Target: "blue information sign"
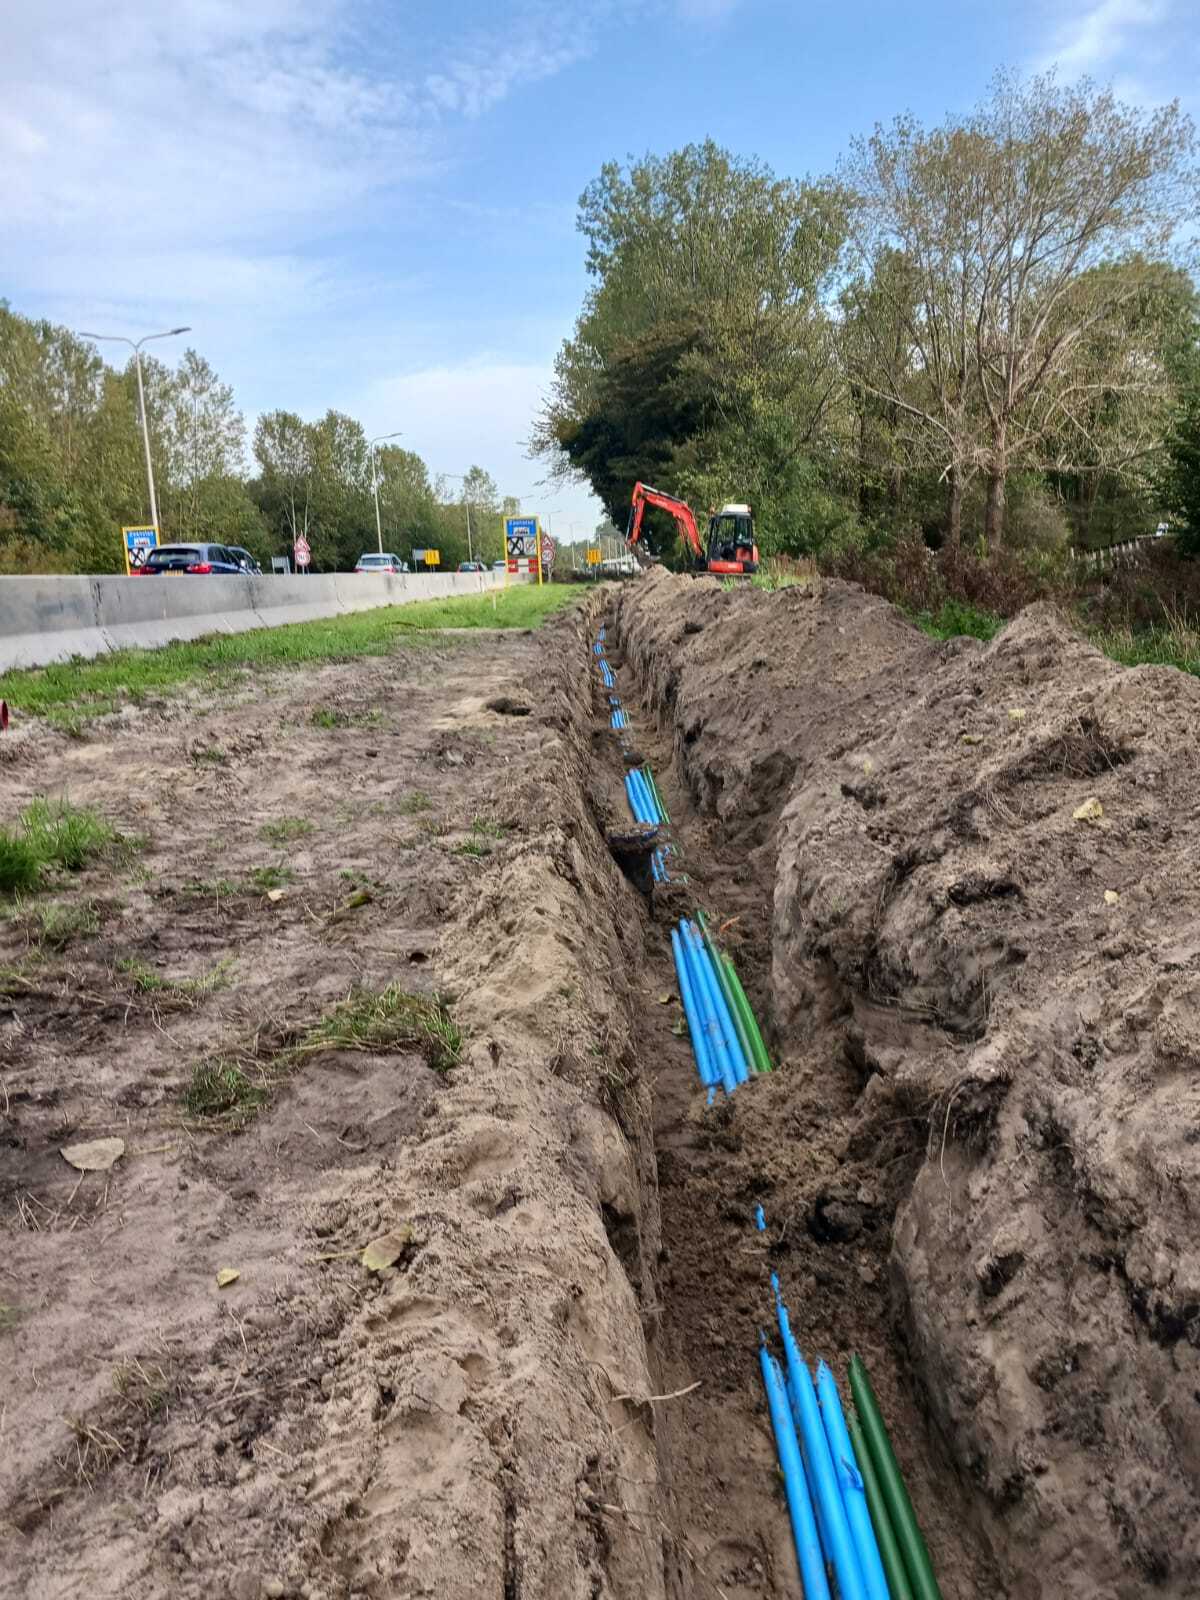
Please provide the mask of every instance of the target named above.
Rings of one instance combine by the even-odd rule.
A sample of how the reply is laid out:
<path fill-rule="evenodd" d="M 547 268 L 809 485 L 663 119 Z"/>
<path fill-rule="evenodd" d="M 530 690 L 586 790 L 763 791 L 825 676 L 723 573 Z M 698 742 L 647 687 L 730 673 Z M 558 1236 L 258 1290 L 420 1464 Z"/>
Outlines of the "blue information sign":
<path fill-rule="evenodd" d="M 152 525 L 142 527 L 126 527 L 122 528 L 123 544 L 127 574 L 131 574 L 145 565 L 149 552 L 158 546 L 158 529 Z"/>

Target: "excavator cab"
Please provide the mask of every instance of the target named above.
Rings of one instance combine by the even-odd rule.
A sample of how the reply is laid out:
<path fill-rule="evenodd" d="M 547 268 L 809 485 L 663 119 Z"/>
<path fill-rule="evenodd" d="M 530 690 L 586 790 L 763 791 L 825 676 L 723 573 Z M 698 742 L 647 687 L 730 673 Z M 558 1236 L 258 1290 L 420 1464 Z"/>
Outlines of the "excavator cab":
<path fill-rule="evenodd" d="M 640 544 L 645 510 L 649 505 L 662 510 L 674 518 L 692 555 L 696 571 L 725 575 L 749 575 L 758 571 L 759 557 L 755 542 L 751 508 L 744 504 L 728 504 L 710 518 L 707 549 L 702 545 L 695 518 L 686 502 L 639 482 L 634 486 L 627 532 L 627 543 L 643 566 L 649 559 Z"/>
<path fill-rule="evenodd" d="M 750 575 L 758 571 L 759 559 L 755 538 L 751 508 L 745 504 L 728 504 L 712 515 L 709 522 L 707 556 L 707 568 L 709 572 L 739 575 Z"/>

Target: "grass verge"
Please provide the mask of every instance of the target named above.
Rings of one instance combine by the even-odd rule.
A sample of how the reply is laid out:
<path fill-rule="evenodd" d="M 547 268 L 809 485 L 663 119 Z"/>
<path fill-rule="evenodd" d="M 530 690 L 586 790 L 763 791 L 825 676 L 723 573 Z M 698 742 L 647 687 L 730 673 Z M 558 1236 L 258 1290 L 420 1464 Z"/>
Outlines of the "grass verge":
<path fill-rule="evenodd" d="M 80 722 L 196 680 L 205 681 L 215 693 L 237 672 L 309 662 L 388 654 L 399 638 L 409 642 L 430 630 L 445 628 L 535 628 L 549 614 L 580 599 L 577 591 L 569 585 L 520 586 L 479 595 L 420 602 L 231 636 L 214 636 L 152 650 L 126 650 L 100 658 L 8 673 L 0 683 L 0 691 L 11 707 L 76 730 Z"/>

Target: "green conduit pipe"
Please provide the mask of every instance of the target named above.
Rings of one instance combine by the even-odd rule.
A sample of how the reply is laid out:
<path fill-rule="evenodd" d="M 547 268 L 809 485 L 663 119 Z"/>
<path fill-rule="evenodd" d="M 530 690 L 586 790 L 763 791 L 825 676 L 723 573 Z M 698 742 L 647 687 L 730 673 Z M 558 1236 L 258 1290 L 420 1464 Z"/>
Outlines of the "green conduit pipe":
<path fill-rule="evenodd" d="M 857 1464 L 862 1477 L 869 1511 L 892 1600 L 915 1600 L 876 1472 L 857 1417 L 852 1410 L 847 1409 L 846 1420 Z"/>
<path fill-rule="evenodd" d="M 754 1071 L 758 1070 L 751 1037 L 745 1017 L 738 1004 L 737 997 L 729 980 L 728 972 L 708 930 L 703 913 L 697 911 L 697 918 L 711 963 L 727 1007 L 747 1064 Z"/>
<path fill-rule="evenodd" d="M 772 1066 L 757 1021 L 731 959 L 728 955 L 723 955 L 722 964 L 736 1001 L 748 1030 L 752 1049 L 752 1058 L 756 1073 L 771 1072 Z"/>
<path fill-rule="evenodd" d="M 652 771 L 647 764 L 643 769 L 648 780 L 651 792 L 664 821 L 669 825 L 671 820 L 659 793 Z"/>
<path fill-rule="evenodd" d="M 850 1384 L 863 1435 L 909 1579 L 914 1600 L 942 1600 L 929 1555 L 865 1367 L 856 1354 L 849 1367 Z"/>

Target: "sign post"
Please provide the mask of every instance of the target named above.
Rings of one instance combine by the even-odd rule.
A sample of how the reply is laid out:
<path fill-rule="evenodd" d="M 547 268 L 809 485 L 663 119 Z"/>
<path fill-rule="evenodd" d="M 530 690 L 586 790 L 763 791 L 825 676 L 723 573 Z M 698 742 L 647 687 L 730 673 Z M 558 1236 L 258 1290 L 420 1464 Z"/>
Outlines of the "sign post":
<path fill-rule="evenodd" d="M 137 527 L 122 527 L 123 548 L 127 575 L 131 575 L 145 565 L 150 551 L 158 546 L 158 528 L 152 525 Z"/>
<path fill-rule="evenodd" d="M 510 517 L 505 519 L 506 566 L 508 575 L 530 575 L 536 570 L 541 582 L 541 543 L 540 526 L 537 517 Z"/>

